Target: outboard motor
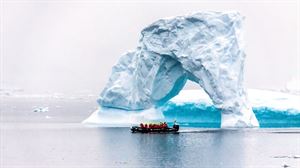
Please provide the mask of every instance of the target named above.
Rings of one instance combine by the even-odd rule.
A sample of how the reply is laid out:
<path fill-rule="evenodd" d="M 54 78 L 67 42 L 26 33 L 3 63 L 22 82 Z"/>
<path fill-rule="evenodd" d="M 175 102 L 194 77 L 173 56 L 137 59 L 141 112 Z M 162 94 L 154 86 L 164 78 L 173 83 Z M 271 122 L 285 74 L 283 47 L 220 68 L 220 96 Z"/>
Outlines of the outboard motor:
<path fill-rule="evenodd" d="M 177 132 L 179 129 L 179 125 L 175 124 L 174 123 L 173 128 L 176 129 Z"/>

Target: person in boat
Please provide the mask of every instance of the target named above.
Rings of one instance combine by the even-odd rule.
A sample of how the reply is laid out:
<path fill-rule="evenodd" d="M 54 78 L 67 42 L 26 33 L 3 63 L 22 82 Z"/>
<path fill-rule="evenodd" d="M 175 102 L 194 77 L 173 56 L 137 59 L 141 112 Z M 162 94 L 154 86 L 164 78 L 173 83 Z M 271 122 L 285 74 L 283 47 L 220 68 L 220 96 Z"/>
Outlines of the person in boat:
<path fill-rule="evenodd" d="M 168 128 L 166 121 L 165 123 L 164 121 L 163 126 L 164 129 Z"/>
<path fill-rule="evenodd" d="M 164 129 L 164 125 L 161 121 L 160 124 L 160 129 Z"/>
<path fill-rule="evenodd" d="M 153 123 L 146 124 L 140 123 L 140 127 L 143 129 L 164 129 L 168 128 L 168 126 L 166 122 L 161 122 L 158 124 L 151 124 Z"/>
<path fill-rule="evenodd" d="M 173 129 L 178 130 L 179 130 L 179 126 L 176 121 L 175 119 L 173 126 Z"/>

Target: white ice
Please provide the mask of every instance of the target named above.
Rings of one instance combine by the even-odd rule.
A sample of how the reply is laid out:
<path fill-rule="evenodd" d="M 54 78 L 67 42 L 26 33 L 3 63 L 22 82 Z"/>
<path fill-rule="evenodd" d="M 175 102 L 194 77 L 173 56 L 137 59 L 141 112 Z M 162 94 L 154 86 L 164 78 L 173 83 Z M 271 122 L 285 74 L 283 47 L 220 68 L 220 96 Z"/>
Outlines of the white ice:
<path fill-rule="evenodd" d="M 254 127 L 259 126 L 258 122 L 247 99 L 247 95 L 245 91 L 243 81 L 245 56 L 242 37 L 242 28 L 243 17 L 237 12 L 199 12 L 199 13 L 158 20 L 142 30 L 140 40 L 136 49 L 124 54 L 113 68 L 112 73 L 106 86 L 102 92 L 98 101 L 101 107 L 126 110 L 130 111 L 143 110 L 157 107 L 162 105 L 167 101 L 178 94 L 188 80 L 195 82 L 207 93 L 215 106 L 222 110 L 222 127 Z"/>
<path fill-rule="evenodd" d="M 152 108 L 145 110 L 135 111 L 131 111 L 113 108 L 107 108 L 101 107 L 97 110 L 82 123 L 93 124 L 104 126 L 128 126 L 142 122 L 155 121 L 163 121 L 164 117 L 161 111 L 160 107 L 164 108 L 161 106 L 157 108 Z M 286 111 L 300 113 L 300 96 L 276 91 L 265 90 L 255 89 L 248 89 L 249 101 L 253 108 L 267 108 L 276 110 L 281 111 Z M 207 108 L 214 104 L 204 90 L 200 89 L 197 90 L 182 90 L 178 95 L 174 97 L 169 101 L 179 106 L 188 103 L 198 103 L 200 102 L 208 105 Z"/>

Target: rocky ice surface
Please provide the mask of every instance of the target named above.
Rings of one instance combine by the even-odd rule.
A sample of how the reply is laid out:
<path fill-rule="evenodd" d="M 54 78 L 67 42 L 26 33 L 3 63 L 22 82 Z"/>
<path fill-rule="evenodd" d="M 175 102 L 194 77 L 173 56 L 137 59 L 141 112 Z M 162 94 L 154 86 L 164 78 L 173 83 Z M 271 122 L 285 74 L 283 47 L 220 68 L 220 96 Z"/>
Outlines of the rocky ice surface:
<path fill-rule="evenodd" d="M 162 105 L 180 92 L 187 80 L 195 81 L 205 91 L 217 108 L 222 110 L 222 127 L 255 127 L 259 126 L 258 122 L 247 99 L 247 95 L 244 88 L 243 82 L 245 54 L 244 51 L 241 29 L 243 18 L 238 12 L 199 12 L 199 13 L 158 20 L 142 30 L 140 40 L 136 49 L 124 54 L 113 68 L 109 80 L 101 94 L 98 100 L 100 107 L 99 111 L 103 110 L 124 111 L 137 111 L 137 116 L 139 110 L 154 109 Z"/>

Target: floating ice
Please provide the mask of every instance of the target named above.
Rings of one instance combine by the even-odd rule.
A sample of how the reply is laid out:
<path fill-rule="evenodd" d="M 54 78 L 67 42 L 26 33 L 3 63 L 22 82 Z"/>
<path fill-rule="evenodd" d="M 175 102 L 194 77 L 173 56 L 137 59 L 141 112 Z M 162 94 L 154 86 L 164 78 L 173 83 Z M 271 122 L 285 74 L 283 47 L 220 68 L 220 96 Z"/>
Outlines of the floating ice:
<path fill-rule="evenodd" d="M 253 89 L 249 89 L 248 92 L 249 97 L 249 101 L 256 116 L 260 124 L 260 127 L 268 128 L 283 127 L 300 127 L 300 96 L 279 92 L 264 90 Z M 190 126 L 211 127 L 220 127 L 221 115 L 221 111 L 216 108 L 208 97 L 203 90 L 183 90 L 176 96 L 159 108 L 162 112 L 164 116 L 166 121 L 171 121 L 175 118 L 182 123 L 186 123 Z"/>
<path fill-rule="evenodd" d="M 198 83 L 203 88 L 217 108 L 222 110 L 222 127 L 255 127 L 259 125 L 250 105 L 249 105 L 243 83 L 244 67 L 244 63 L 245 55 L 242 41 L 241 26 L 243 18 L 238 12 L 202 12 L 193 14 L 166 19 L 160 19 L 142 30 L 138 47 L 133 51 L 127 53 L 122 56 L 117 64 L 113 67 L 111 76 L 98 101 L 101 107 L 114 108 L 132 111 L 149 109 L 161 106 L 170 99 L 178 94 L 188 80 Z"/>
<path fill-rule="evenodd" d="M 300 155 L 295 155 L 292 157 L 296 159 L 300 158 Z"/>
<path fill-rule="evenodd" d="M 33 112 L 48 112 L 49 110 L 49 108 L 47 107 L 37 107 L 33 109 Z"/>
<path fill-rule="evenodd" d="M 139 122 L 156 121 L 162 121 L 173 122 L 175 118 L 180 124 L 181 126 L 194 127 L 202 127 L 219 128 L 221 125 L 221 111 L 215 107 L 208 95 L 203 90 L 199 89 L 200 90 L 183 90 L 176 96 L 161 106 L 145 110 L 135 111 L 130 111 L 113 108 L 107 108 L 101 107 L 83 122 L 85 123 L 109 126 L 129 126 L 133 124 L 138 124 Z M 265 90 L 249 89 L 248 91 L 249 97 L 249 101 L 257 118 L 260 123 L 260 127 L 267 128 L 300 127 L 300 96 L 279 92 Z"/>
<path fill-rule="evenodd" d="M 45 116 L 46 119 L 51 119 L 53 117 L 46 115 L 48 116 Z"/>

